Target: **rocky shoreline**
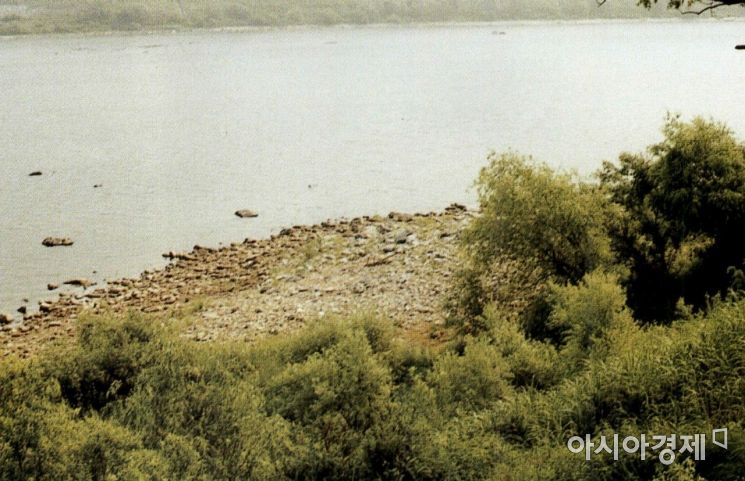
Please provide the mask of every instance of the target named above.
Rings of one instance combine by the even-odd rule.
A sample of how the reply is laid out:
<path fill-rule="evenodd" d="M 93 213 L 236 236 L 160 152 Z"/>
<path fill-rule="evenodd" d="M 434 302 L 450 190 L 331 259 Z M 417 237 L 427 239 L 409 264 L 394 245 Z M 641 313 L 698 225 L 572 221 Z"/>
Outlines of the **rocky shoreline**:
<path fill-rule="evenodd" d="M 27 357 L 49 344 L 72 338 L 75 333 L 75 321 L 81 314 L 136 311 L 157 315 L 188 311 L 192 320 L 184 329 L 184 335 L 200 341 L 227 339 L 252 339 L 297 328 L 312 319 L 370 311 L 389 317 L 409 335 L 426 341 L 442 335 L 442 296 L 458 263 L 456 238 L 475 213 L 461 205 L 453 204 L 442 212 L 419 214 L 390 213 L 387 217 L 373 216 L 327 221 L 317 225 L 289 227 L 267 239 L 249 239 L 220 249 L 196 246 L 189 252 L 170 252 L 163 255 L 172 261 L 162 269 L 143 272 L 138 278 L 116 280 L 97 288 L 86 288 L 79 294 L 61 293 L 57 300 L 39 303 L 39 312 L 25 314 L 22 322 L 0 326 L 0 357 L 14 354 Z"/>

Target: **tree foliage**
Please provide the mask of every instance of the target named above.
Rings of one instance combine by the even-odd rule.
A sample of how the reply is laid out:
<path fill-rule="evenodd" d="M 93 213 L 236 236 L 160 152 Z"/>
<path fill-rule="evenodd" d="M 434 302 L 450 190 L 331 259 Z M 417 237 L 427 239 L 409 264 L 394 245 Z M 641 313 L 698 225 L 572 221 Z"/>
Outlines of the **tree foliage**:
<path fill-rule="evenodd" d="M 639 318 L 648 321 L 663 321 L 673 318 L 680 298 L 697 309 L 705 307 L 708 296 L 727 294 L 728 289 L 740 287 L 732 282 L 740 278 L 745 257 L 745 245 L 741 241 L 741 227 L 745 221 L 745 147 L 736 140 L 730 130 L 722 124 L 697 118 L 688 124 L 672 116 L 663 129 L 665 140 L 650 147 L 648 155 L 622 154 L 617 165 L 606 163 L 600 173 L 602 183 L 610 193 L 613 202 L 624 208 L 623 219 L 612 228 L 614 250 L 630 267 L 628 286 L 629 301 Z"/>
<path fill-rule="evenodd" d="M 532 318 L 526 325 L 526 333 L 539 333 L 539 338 L 556 337 L 546 315 L 550 300 L 543 294 L 546 281 L 575 284 L 598 267 L 615 274 L 626 289 L 627 302 L 638 320 L 648 323 L 667 323 L 693 309 L 702 311 L 713 297 L 722 297 L 745 288 L 745 245 L 741 241 L 741 226 L 745 224 L 745 148 L 724 124 L 698 118 L 686 123 L 671 115 L 663 129 L 664 139 L 641 154 L 622 154 L 616 164 L 606 162 L 597 175 L 599 182 L 592 182 L 562 173 L 513 154 L 493 155 L 477 183 L 482 213 L 464 234 L 464 246 L 469 262 L 454 291 L 458 297 L 449 303 L 454 317 L 470 326 L 484 326 L 479 317 L 489 302 L 514 306 L 518 297 L 513 291 L 526 291 L 526 285 L 534 288 L 533 302 L 521 303 Z M 527 280 L 509 291 L 505 301 L 502 289 L 507 281 L 493 282 L 493 277 Z M 504 267 L 516 262 L 521 273 L 505 275 Z M 529 275 L 535 267 L 543 274 Z"/>

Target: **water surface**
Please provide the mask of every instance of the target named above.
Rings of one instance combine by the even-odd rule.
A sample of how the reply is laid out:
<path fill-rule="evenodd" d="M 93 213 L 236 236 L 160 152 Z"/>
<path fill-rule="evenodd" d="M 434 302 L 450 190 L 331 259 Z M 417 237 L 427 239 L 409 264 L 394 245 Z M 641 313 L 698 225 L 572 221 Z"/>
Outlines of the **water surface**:
<path fill-rule="evenodd" d="M 33 302 L 47 295 L 45 284 L 79 276 L 100 280 L 128 276 L 162 264 L 161 252 L 265 236 L 288 224 L 317 222 L 331 217 L 439 209 L 454 201 L 473 203 L 470 186 L 490 150 L 518 150 L 559 166 L 588 173 L 623 150 L 637 151 L 660 138 L 659 130 L 666 111 L 716 116 L 745 138 L 745 54 L 732 48 L 745 40 L 745 22 L 685 22 L 558 23 L 310 29 L 231 33 L 206 32 L 150 35 L 31 37 L 0 40 L 0 311 L 14 311 L 26 297 Z M 75 246 L 45 249 L 40 240 L 51 235 L 73 237 Z M 241 207 L 259 211 L 259 218 L 241 221 L 232 214 Z M 42 177 L 26 176 L 41 169 Z"/>

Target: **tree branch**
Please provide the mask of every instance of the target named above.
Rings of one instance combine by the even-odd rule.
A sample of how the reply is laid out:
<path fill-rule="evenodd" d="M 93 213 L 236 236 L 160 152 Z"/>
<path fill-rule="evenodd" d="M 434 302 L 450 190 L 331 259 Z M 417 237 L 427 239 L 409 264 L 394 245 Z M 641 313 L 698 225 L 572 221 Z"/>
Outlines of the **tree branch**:
<path fill-rule="evenodd" d="M 727 5 L 727 3 L 719 2 L 710 2 L 706 7 L 698 11 L 694 10 L 687 10 L 680 13 L 687 14 L 700 15 L 708 11 L 713 10 L 719 7 Z"/>
<path fill-rule="evenodd" d="M 708 11 L 724 6 L 731 6 L 740 5 L 745 6 L 745 0 L 711 0 L 707 1 L 701 0 L 691 0 L 687 1 L 683 0 L 668 0 L 668 8 L 680 10 L 682 14 L 689 14 L 700 15 Z M 695 4 L 703 4 L 707 6 L 700 10 L 682 10 L 683 5 L 687 3 L 689 7 Z M 654 4 L 658 3 L 658 0 L 638 0 L 637 3 L 641 6 L 649 8 Z M 595 0 L 597 5 L 602 7 L 608 0 Z"/>

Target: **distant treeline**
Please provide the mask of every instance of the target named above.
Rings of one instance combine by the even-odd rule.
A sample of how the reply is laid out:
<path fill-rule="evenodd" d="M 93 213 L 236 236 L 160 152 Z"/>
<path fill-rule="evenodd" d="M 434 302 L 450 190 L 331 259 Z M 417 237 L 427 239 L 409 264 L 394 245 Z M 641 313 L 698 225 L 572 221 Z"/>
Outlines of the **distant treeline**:
<path fill-rule="evenodd" d="M 9 34 L 174 28 L 241 26 L 265 26 L 353 24 L 420 22 L 466 21 L 485 21 L 527 19 L 577 19 L 679 16 L 679 12 L 672 12 L 659 5 L 649 11 L 636 5 L 635 0 L 611 0 L 600 8 L 594 0 L 315 0 L 140 0 L 0 0 L 0 34 Z M 718 15 L 740 14 L 742 9 L 717 11 Z"/>

